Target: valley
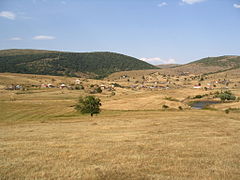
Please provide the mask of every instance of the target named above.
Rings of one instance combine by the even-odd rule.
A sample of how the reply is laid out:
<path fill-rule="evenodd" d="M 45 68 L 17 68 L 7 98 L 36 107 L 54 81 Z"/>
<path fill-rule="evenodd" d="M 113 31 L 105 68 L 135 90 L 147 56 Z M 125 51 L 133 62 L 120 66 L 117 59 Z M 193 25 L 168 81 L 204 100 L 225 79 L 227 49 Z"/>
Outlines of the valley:
<path fill-rule="evenodd" d="M 170 0 L 89 0 L 0 0 L 0 180 L 240 180 L 240 20 L 240 0 Z"/>
<path fill-rule="evenodd" d="M 86 76 L 76 77 L 13 73 L 0 73 L 0 133 L 1 141 L 0 146 L 1 162 L 0 169 L 1 179 L 102 179 L 200 179 L 238 179 L 240 167 L 239 141 L 240 133 L 240 75 L 239 68 L 209 73 L 195 73 L 175 70 L 181 66 L 161 69 L 140 70 L 116 72 L 102 79 L 91 79 Z M 97 115 L 81 114 L 74 109 L 79 97 L 88 95 L 95 96 L 101 99 L 101 112 Z M 218 102 L 198 109 L 191 107 L 193 103 L 202 102 Z M 227 95 L 234 98 L 230 100 L 220 100 Z"/>

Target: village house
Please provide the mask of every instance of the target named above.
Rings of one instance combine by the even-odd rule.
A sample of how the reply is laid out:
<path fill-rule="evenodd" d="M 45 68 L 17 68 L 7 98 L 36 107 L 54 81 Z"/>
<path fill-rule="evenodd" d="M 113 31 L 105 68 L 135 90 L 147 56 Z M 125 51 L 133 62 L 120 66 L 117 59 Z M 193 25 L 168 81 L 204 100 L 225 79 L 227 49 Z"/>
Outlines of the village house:
<path fill-rule="evenodd" d="M 78 79 L 76 79 L 75 82 L 75 84 L 79 85 L 80 83 L 81 85 L 81 81 Z"/>
<path fill-rule="evenodd" d="M 63 89 L 68 87 L 64 84 L 62 84 L 59 86 L 61 88 L 59 89 Z"/>
<path fill-rule="evenodd" d="M 20 85 L 16 85 L 15 89 L 18 90 L 22 89 L 23 87 Z"/>
<path fill-rule="evenodd" d="M 55 86 L 51 84 L 47 84 L 47 87 L 50 88 L 54 88 Z"/>
<path fill-rule="evenodd" d="M 103 85 L 100 85 L 101 90 L 107 89 L 106 88 L 106 86 L 102 84 Z"/>
<path fill-rule="evenodd" d="M 41 88 L 48 88 L 48 85 L 46 84 L 41 84 Z"/>
<path fill-rule="evenodd" d="M 202 88 L 200 85 L 196 85 L 192 87 L 195 89 L 199 89 Z"/>
<path fill-rule="evenodd" d="M 7 90 L 19 90 L 23 88 L 21 85 L 11 85 L 5 88 Z"/>
<path fill-rule="evenodd" d="M 39 87 L 44 88 L 54 88 L 55 86 L 49 83 L 50 84 L 41 84 L 41 86 Z"/>

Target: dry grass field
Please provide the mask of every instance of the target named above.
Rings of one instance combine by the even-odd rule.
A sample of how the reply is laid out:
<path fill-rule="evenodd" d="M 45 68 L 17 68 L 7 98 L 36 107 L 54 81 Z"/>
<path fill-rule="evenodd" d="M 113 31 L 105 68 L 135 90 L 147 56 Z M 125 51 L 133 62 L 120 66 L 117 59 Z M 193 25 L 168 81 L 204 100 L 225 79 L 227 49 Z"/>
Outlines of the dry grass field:
<path fill-rule="evenodd" d="M 134 112 L 105 112 L 101 115 L 91 118 L 87 116 L 72 119 L 57 121 L 51 121 L 44 123 L 28 123 L 13 125 L 5 125 L 1 126 L 1 167 L 0 169 L 1 179 L 164 179 L 225 179 L 238 180 L 240 176 L 240 145 L 239 141 L 240 133 L 240 118 L 237 114 L 226 115 L 222 113 L 208 111 L 202 112 L 194 111 L 180 112 L 136 111 Z"/>
<path fill-rule="evenodd" d="M 5 85 L 13 83 L 28 84 L 35 84 L 51 82 L 53 78 L 58 82 L 73 82 L 74 78 L 29 75 L 7 74 L 0 74 L 0 77 L 0 179 L 107 179 L 111 180 L 124 179 L 149 179 L 164 180 L 168 179 L 181 180 L 240 180 L 240 114 L 238 110 L 226 114 L 223 109 L 230 108 L 240 108 L 240 102 L 227 103 L 215 105 L 213 110 L 194 110 L 184 103 L 184 99 L 190 95 L 205 94 L 204 90 L 195 90 L 188 88 L 153 91 L 116 88 L 116 95 L 110 96 L 110 92 L 105 92 L 95 95 L 101 98 L 103 106 L 101 114 L 93 117 L 77 113 L 74 109 L 78 97 L 87 93 L 82 90 L 39 89 L 24 91 L 11 91 L 1 89 Z M 87 80 L 85 84 L 100 83 L 109 83 L 95 80 Z M 233 89 L 234 94 L 240 96 L 240 89 Z M 170 109 L 166 110 L 161 109 L 163 104 L 169 105 Z M 184 111 L 178 110 L 179 105 L 183 107 Z M 173 97 L 174 101 L 169 100 L 165 97 Z"/>

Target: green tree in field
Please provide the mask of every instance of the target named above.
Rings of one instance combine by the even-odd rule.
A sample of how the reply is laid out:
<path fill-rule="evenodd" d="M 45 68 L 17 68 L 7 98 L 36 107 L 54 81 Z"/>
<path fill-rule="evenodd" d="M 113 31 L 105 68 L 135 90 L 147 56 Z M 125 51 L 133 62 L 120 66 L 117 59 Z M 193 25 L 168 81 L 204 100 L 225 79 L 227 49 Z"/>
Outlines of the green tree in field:
<path fill-rule="evenodd" d="M 101 100 L 99 98 L 92 96 L 87 96 L 85 97 L 80 97 L 78 102 L 75 107 L 76 110 L 83 114 L 91 114 L 92 117 L 94 115 L 92 114 L 96 114 L 100 113 Z"/>

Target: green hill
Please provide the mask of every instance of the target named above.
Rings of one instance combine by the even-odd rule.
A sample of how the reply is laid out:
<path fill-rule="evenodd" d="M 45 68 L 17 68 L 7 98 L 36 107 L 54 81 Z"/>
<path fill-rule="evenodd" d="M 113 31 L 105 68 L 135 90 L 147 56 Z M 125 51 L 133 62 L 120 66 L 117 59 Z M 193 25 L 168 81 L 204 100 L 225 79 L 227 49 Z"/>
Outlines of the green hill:
<path fill-rule="evenodd" d="M 54 75 L 61 75 L 74 76 L 85 75 L 89 77 L 96 78 L 101 78 L 106 76 L 112 73 L 120 71 L 138 70 L 149 69 L 156 69 L 156 67 L 145 62 L 132 57 L 116 53 L 106 52 L 81 53 L 65 52 L 50 51 L 40 50 L 18 50 L 15 49 L 11 50 L 0 50 L 0 72 L 22 73 L 31 74 Z"/>
<path fill-rule="evenodd" d="M 230 70 L 232 70 L 240 68 L 240 56 L 220 56 L 218 57 L 209 57 L 201 59 L 200 60 L 189 63 L 189 65 L 193 65 L 192 64 L 196 65 L 200 67 L 212 67 L 212 71 L 205 73 L 208 74 L 222 72 Z M 215 67 L 216 69 L 213 68 Z"/>
<path fill-rule="evenodd" d="M 208 66 L 219 66 L 225 68 L 239 68 L 240 66 L 240 56 L 221 56 L 217 57 L 209 57 L 201 59 L 197 61 L 195 61 L 189 64 L 194 64 L 194 63 L 203 65 Z"/>
<path fill-rule="evenodd" d="M 240 68 L 240 56 L 221 56 L 217 57 L 209 57 L 205 58 L 183 65 L 182 65 L 172 68 L 161 70 L 168 74 L 180 74 L 188 72 L 188 73 L 193 74 L 205 74 L 216 73 L 234 69 Z"/>

